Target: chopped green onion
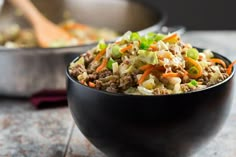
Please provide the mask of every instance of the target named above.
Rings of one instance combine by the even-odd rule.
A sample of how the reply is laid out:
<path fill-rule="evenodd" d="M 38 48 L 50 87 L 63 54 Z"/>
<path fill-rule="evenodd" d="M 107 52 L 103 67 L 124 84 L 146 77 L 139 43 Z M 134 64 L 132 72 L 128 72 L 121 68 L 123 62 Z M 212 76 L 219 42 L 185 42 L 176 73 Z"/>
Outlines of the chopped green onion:
<path fill-rule="evenodd" d="M 198 84 L 199 83 L 195 80 L 191 80 L 188 84 L 190 87 L 193 86 L 197 86 Z"/>
<path fill-rule="evenodd" d="M 156 34 L 155 41 L 159 41 L 165 38 L 167 36 L 163 34 L 158 33 L 160 34 Z"/>
<path fill-rule="evenodd" d="M 118 45 L 114 45 L 112 48 L 112 57 L 116 58 L 120 58 L 122 54 L 121 55 L 120 48 Z"/>
<path fill-rule="evenodd" d="M 159 41 L 165 37 L 165 35 L 161 34 L 156 34 L 152 32 L 149 33 L 143 37 L 140 38 L 140 49 L 143 50 L 147 50 L 150 46 L 152 44 L 156 41 Z"/>
<path fill-rule="evenodd" d="M 103 49 L 107 48 L 107 44 L 103 41 L 105 40 L 100 40 L 98 44 L 99 49 L 103 50 Z"/>
<path fill-rule="evenodd" d="M 147 50 L 153 42 L 154 41 L 145 37 L 142 37 L 140 40 L 141 44 L 140 42 L 140 49 L 143 50 Z"/>
<path fill-rule="evenodd" d="M 111 58 L 110 58 L 107 64 L 107 68 L 111 70 L 112 70 L 112 64 L 116 62 Z"/>
<path fill-rule="evenodd" d="M 148 44 L 144 42 L 143 42 L 141 43 L 140 44 L 140 49 L 142 50 L 146 50 L 150 47 L 149 44 Z"/>
<path fill-rule="evenodd" d="M 152 32 L 149 32 L 146 36 L 147 39 L 152 40 L 154 41 L 156 37 L 156 34 Z"/>
<path fill-rule="evenodd" d="M 198 50 L 194 48 L 191 48 L 187 50 L 187 57 L 189 57 L 195 60 L 197 60 L 199 58 L 199 54 Z"/>
<path fill-rule="evenodd" d="M 139 33 L 135 32 L 130 35 L 130 39 L 131 41 L 135 41 L 140 39 L 140 37 Z"/>
<path fill-rule="evenodd" d="M 191 74 L 195 74 L 194 75 L 199 73 L 198 69 L 194 66 L 192 67 L 187 71 Z"/>
<path fill-rule="evenodd" d="M 158 34 L 151 32 L 147 34 L 146 37 L 148 40 L 154 42 L 155 41 L 159 41 L 163 39 L 166 35 L 162 34 Z"/>

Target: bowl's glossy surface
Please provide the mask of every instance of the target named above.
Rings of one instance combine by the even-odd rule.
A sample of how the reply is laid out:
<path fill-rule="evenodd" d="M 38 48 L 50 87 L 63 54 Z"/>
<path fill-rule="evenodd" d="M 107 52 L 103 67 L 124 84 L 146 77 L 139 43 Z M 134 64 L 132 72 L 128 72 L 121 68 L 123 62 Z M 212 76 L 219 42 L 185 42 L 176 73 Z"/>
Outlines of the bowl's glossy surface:
<path fill-rule="evenodd" d="M 118 94 L 114 94 L 93 89 L 86 86 L 82 85 L 72 78 L 67 71 L 68 101 L 71 112 L 76 123 L 83 134 L 98 148 L 110 157 L 142 157 L 146 156 L 155 157 L 186 157 L 193 153 L 198 149 L 219 131 L 228 115 L 233 98 L 233 80 L 234 70 L 230 77 L 218 84 L 203 90 L 189 93 L 181 94 L 157 96 L 137 96 Z M 228 65 L 231 61 L 220 55 L 215 53 L 215 56 L 224 59 Z"/>

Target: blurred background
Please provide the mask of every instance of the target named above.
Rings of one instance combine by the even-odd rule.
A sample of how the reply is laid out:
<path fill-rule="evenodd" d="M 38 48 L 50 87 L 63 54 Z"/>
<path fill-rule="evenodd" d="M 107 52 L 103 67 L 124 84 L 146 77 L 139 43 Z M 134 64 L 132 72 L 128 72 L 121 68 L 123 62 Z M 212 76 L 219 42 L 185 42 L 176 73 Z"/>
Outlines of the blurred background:
<path fill-rule="evenodd" d="M 182 25 L 186 26 L 188 30 L 226 30 L 231 30 L 236 29 L 236 20 L 234 16 L 236 12 L 235 8 L 236 4 L 236 0 L 138 0 L 154 7 L 158 7 L 167 12 L 168 16 L 168 20 L 167 25 Z"/>

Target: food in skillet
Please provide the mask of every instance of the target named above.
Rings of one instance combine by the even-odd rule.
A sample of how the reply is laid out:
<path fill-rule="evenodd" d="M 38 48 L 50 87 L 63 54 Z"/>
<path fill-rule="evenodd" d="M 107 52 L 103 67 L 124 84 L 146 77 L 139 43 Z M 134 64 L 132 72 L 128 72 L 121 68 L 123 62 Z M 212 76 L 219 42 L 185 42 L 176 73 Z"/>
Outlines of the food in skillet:
<path fill-rule="evenodd" d="M 67 31 L 71 36 L 72 37 L 70 41 L 66 42 L 62 40 L 52 42 L 49 47 L 60 47 L 73 46 L 92 43 L 97 41 L 100 39 L 110 40 L 115 38 L 119 35 L 115 31 L 105 28 L 97 28 L 89 27 L 89 26 L 76 23 L 75 22 L 70 20 L 60 24 L 60 27 Z M 7 29 L 3 31 L 0 31 L 0 46 L 3 46 L 7 48 L 17 48 L 22 47 L 26 48 L 33 47 L 39 47 L 35 36 L 33 30 L 29 29 L 23 29 L 18 25 L 12 25 Z"/>
<path fill-rule="evenodd" d="M 150 33 L 145 36 L 141 36 L 137 33 L 127 32 L 123 37 L 114 43 L 107 45 L 104 41 L 100 41 L 98 45 L 84 54 L 76 61 L 71 63 L 69 67 L 69 73 L 82 84 L 90 87 L 109 92 L 142 95 L 161 95 L 183 93 L 203 89 L 218 83 L 226 79 L 231 73 L 234 62 L 228 66 L 226 64 L 223 60 L 214 57 L 213 53 L 209 50 L 205 50 L 200 52 L 189 44 L 182 41 L 179 36 L 175 33 L 167 35 Z"/>

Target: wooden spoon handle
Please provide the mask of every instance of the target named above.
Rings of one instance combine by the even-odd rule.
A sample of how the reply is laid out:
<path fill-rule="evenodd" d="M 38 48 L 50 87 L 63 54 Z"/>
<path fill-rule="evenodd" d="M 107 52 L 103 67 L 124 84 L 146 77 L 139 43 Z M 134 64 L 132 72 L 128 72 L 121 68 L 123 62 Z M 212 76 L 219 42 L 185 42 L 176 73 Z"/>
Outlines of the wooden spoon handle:
<path fill-rule="evenodd" d="M 15 7 L 20 9 L 28 20 L 30 21 L 33 26 L 37 26 L 43 19 L 43 21 L 47 20 L 46 21 L 48 20 L 43 16 L 41 14 L 35 6 L 28 0 L 8 0 L 11 4 L 15 6 Z"/>

